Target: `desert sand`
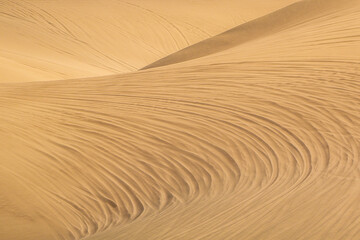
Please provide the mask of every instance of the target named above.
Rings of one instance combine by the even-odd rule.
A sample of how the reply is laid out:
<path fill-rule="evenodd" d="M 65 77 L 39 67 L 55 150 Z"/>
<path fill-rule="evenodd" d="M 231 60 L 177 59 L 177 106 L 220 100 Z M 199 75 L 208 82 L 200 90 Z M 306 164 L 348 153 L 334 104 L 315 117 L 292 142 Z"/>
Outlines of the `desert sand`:
<path fill-rule="evenodd" d="M 69 0 L 5 0 L 0 5 L 0 240 L 194 240 L 296 240 L 360 240 L 360 0 L 228 0 L 224 1 L 156 0 L 99 1 Z"/>

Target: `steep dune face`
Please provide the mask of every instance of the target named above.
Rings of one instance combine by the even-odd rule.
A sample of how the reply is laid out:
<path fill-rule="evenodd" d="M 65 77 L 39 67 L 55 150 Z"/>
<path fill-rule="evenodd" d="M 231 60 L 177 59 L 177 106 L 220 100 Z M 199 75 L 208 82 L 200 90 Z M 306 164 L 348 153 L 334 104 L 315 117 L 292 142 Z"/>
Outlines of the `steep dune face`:
<path fill-rule="evenodd" d="M 7 0 L 0 3 L 0 30 L 2 34 L 0 41 L 0 58 L 2 77 L 0 82 L 52 80 L 60 79 L 99 76 L 134 71 L 169 54 L 240 24 L 266 14 L 294 2 L 296 0 L 283 0 L 265 4 L 260 1 L 240 1 L 230 0 L 220 3 L 216 1 L 166 1 L 153 0 L 147 1 L 126 1 L 108 0 L 102 1 L 90 0 L 86 1 L 78 0 L 57 0 L 53 1 L 31 0 L 18 1 L 14 0 Z"/>
<path fill-rule="evenodd" d="M 360 115 L 360 28 L 360 0 L 342 1 L 306 0 L 248 24 L 246 30 L 241 26 L 207 41 L 214 41 L 220 44 L 206 54 L 198 55 L 206 41 L 186 50 L 195 54 L 190 59 L 181 52 L 168 58 L 160 67 L 126 74 L 83 79 L 24 83 L 4 83 L 0 85 L 0 187 L 0 239 L 86 239 L 90 240 L 161 239 L 360 239 Z M 246 41 L 238 41 L 239 32 L 256 33 L 259 28 L 267 31 Z"/>
<path fill-rule="evenodd" d="M 174 53 L 144 67 L 143 69 L 147 69 L 157 67 L 183 62 L 218 53 L 225 54 L 227 49 L 232 49 L 228 52 L 232 54 L 236 52 L 231 48 L 241 48 L 252 51 L 251 54 L 236 54 L 248 59 L 253 58 L 254 54 L 260 54 L 263 58 L 264 50 L 260 51 L 256 48 L 252 47 L 248 47 L 248 44 L 259 39 L 268 37 L 272 37 L 280 32 L 285 32 L 279 39 L 284 42 L 288 39 L 287 35 L 292 39 L 297 36 L 300 37 L 306 36 L 313 32 L 308 30 L 307 28 L 303 31 L 299 31 L 296 26 L 301 25 L 306 25 L 307 21 L 311 23 L 311 28 L 318 30 L 322 37 L 338 36 L 339 32 L 330 32 L 328 36 L 317 27 L 324 27 L 319 24 L 323 23 L 323 18 L 330 17 L 334 17 L 338 18 L 339 16 L 336 12 L 352 4 L 354 0 L 345 0 L 340 3 L 336 0 L 331 0 L 324 2 L 324 0 L 312 0 L 308 1 L 300 1 L 267 15 L 248 22 L 211 38 L 205 40 Z M 352 30 L 356 30 L 357 21 L 352 21 L 351 16 L 347 16 L 351 19 L 342 24 L 338 24 L 337 28 L 345 27 L 345 31 L 349 34 Z M 281 48 L 287 47 L 288 44 L 270 46 L 266 45 L 265 52 L 278 46 Z M 309 40 L 318 41 L 322 40 L 310 36 Z M 329 26 L 325 31 L 330 30 L 334 31 L 333 26 Z M 353 24 L 352 28 L 346 26 L 347 23 Z M 268 44 L 267 40 L 259 40 L 263 43 Z M 309 46 L 314 47 L 320 45 L 316 43 Z M 290 28 L 295 28 L 295 34 L 289 29 Z M 356 41 L 357 35 L 350 36 Z M 312 21 L 319 17 L 319 21 Z M 271 57 L 277 57 L 277 55 L 272 54 Z M 346 38 L 342 34 L 340 38 Z M 314 26 L 313 22 L 318 23 Z M 340 17 L 347 17 L 341 15 Z"/>

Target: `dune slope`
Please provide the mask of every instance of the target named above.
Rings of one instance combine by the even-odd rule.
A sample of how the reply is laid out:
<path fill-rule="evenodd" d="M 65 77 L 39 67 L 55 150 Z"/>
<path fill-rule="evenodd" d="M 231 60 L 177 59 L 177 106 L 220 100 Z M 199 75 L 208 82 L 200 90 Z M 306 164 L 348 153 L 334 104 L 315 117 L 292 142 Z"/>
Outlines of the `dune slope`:
<path fill-rule="evenodd" d="M 5 0 L 0 3 L 0 29 L 2 37 L 0 39 L 0 70 L 2 74 L 0 82 L 14 82 L 56 80 L 62 79 L 108 75 L 134 71 L 140 68 L 181 49 L 226 30 L 237 25 L 261 16 L 292 3 L 297 0 L 279 0 L 266 3 L 262 1 L 245 0 L 226 0 L 221 3 L 217 1 L 186 1 L 134 0 L 129 1 L 107 0 L 98 1 L 94 0 L 54 0 L 50 1 L 36 0 Z"/>
<path fill-rule="evenodd" d="M 299 24 L 303 24 L 311 20 L 312 24 L 314 19 L 329 16 L 336 11 L 352 4 L 354 0 L 345 0 L 340 3 L 336 0 L 330 0 L 325 2 L 322 0 L 306 0 L 294 3 L 284 8 L 240 25 L 229 30 L 214 37 L 206 39 L 200 42 L 156 61 L 142 68 L 145 69 L 163 66 L 182 62 L 214 54 L 225 50 L 244 45 L 255 40 L 270 36 L 283 31 L 288 35 L 287 29 Z M 263 51 L 255 51 L 262 55 Z M 256 48 L 247 48 L 251 50 L 256 50 Z M 246 57 L 253 56 L 252 55 L 245 55 Z M 339 24 L 339 27 L 344 25 Z M 285 46 L 281 45 L 282 49 Z"/>
<path fill-rule="evenodd" d="M 0 239 L 85 239 L 90 240 L 157 239 L 316 239 L 360 239 L 360 233 L 360 96 L 360 0 L 305 0 L 193 46 L 184 51 L 193 52 L 192 58 L 180 52 L 146 70 L 118 75 L 70 80 L 23 83 L 1 83 L 0 88 L 0 187 Z M 216 47 L 204 53 L 203 45 L 210 42 Z M 238 40 L 246 32 L 250 32 L 249 41 Z M 267 33 L 256 33 L 261 28 Z"/>

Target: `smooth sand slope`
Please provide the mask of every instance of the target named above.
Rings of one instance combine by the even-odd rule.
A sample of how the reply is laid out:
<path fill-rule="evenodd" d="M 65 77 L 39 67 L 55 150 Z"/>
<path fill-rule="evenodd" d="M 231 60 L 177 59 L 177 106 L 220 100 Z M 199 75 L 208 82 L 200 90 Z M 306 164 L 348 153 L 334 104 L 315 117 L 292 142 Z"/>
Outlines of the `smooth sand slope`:
<path fill-rule="evenodd" d="M 278 0 L 265 3 L 259 0 L 244 0 L 208 1 L 172 0 L 168 1 L 160 0 L 133 0 L 129 1 L 115 0 L 54 0 L 50 1 L 36 0 L 2 0 L 0 4 L 0 70 L 2 74 L 0 82 L 9 81 L 39 81 L 107 75 L 134 71 L 183 48 L 222 32 L 230 28 L 261 16 L 295 2 L 297 0 Z"/>
<path fill-rule="evenodd" d="M 320 240 L 327 239 L 360 240 L 360 4 L 359 0 L 304 0 L 239 26 L 148 65 L 146 70 L 117 75 L 70 80 L 6 83 L 0 85 L 0 239 L 11 240 L 79 239 L 94 240 L 224 239 L 233 240 L 283 239 Z"/>

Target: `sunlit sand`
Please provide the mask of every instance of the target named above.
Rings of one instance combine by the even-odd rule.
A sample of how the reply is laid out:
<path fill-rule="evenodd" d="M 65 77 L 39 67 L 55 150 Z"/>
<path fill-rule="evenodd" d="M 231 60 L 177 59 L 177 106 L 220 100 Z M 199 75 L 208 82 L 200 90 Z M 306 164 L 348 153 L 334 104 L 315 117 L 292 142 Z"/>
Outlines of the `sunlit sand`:
<path fill-rule="evenodd" d="M 360 0 L 259 0 L 195 1 L 185 0 L 69 1 L 13 0 L 0 2 L 0 240 L 194 240 L 287 240 L 292 239 L 313 240 L 360 240 Z"/>

